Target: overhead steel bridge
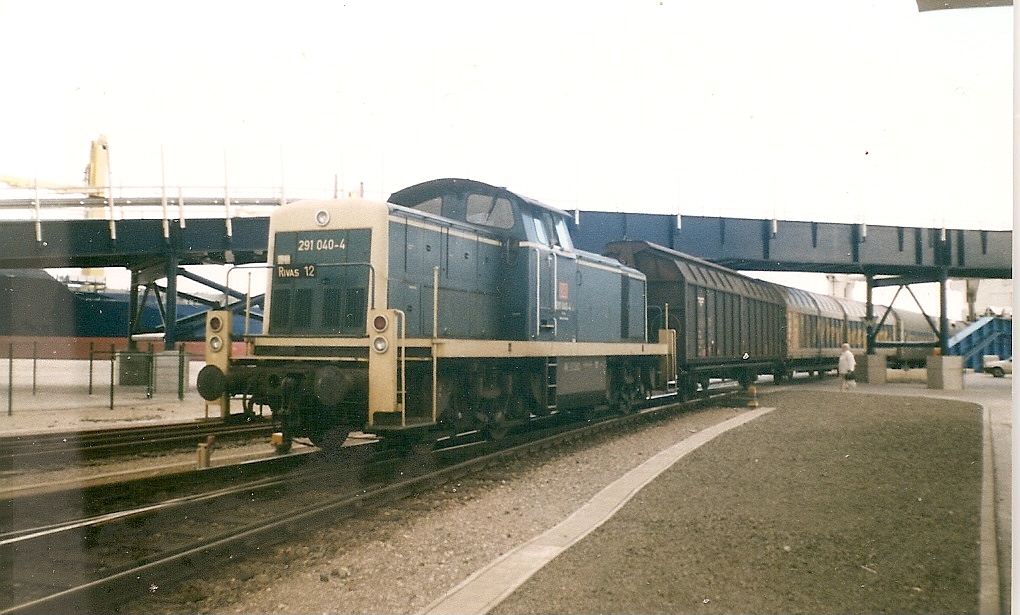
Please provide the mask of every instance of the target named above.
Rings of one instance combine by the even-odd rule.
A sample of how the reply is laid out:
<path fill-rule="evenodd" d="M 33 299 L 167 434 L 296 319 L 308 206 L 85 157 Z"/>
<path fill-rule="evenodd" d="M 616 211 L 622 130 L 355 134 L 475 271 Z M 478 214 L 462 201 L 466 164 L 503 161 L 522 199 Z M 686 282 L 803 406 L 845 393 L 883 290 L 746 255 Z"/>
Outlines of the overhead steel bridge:
<path fill-rule="evenodd" d="M 945 282 L 949 277 L 1012 278 L 1012 232 L 789 221 L 675 215 L 578 211 L 575 216 L 574 239 L 578 248 L 600 253 L 607 242 L 624 239 L 649 241 L 736 269 L 864 274 L 868 281 L 868 300 L 874 287 L 940 281 L 942 290 L 942 331 L 947 331 L 945 312 Z M 132 272 L 132 293 L 165 277 L 165 340 L 168 345 L 176 344 L 176 278 L 184 274 L 226 294 L 232 291 L 181 269 L 182 265 L 262 263 L 267 259 L 269 210 L 280 201 L 261 199 L 188 198 L 188 211 L 203 211 L 207 217 L 170 217 L 168 211 L 186 211 L 176 205 L 170 210 L 165 199 L 154 197 L 119 202 L 74 198 L 0 201 L 0 213 L 21 218 L 0 220 L 0 269 L 80 267 L 124 267 Z M 61 219 L 60 212 L 77 212 L 79 219 Z M 244 216 L 233 215 L 240 211 L 258 212 Z M 87 219 L 98 213 L 106 218 Z"/>

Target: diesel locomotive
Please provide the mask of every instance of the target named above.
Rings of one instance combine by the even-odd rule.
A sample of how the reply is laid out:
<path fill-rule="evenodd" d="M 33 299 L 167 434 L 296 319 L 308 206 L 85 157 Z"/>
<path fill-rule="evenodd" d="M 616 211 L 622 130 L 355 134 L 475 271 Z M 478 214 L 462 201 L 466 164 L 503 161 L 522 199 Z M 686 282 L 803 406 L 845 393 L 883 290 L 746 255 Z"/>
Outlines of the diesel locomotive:
<path fill-rule="evenodd" d="M 281 425 L 280 450 L 288 449 L 293 437 L 306 437 L 324 447 L 342 442 L 350 430 L 365 430 L 396 441 L 416 441 L 424 437 L 477 431 L 497 440 L 512 426 L 543 416 L 603 406 L 624 411 L 653 388 L 665 388 L 675 362 L 668 332 L 663 332 L 665 343 L 647 339 L 645 275 L 613 259 L 573 248 L 566 212 L 498 187 L 467 179 L 440 179 L 395 192 L 386 204 L 362 199 L 303 201 L 280 207 L 271 217 L 264 334 L 248 337 L 245 356 L 232 357 L 227 311 L 211 311 L 207 317 L 207 364 L 198 375 L 199 394 L 228 413 L 232 400 L 248 412 L 267 405 Z"/>
<path fill-rule="evenodd" d="M 295 437 L 306 437 L 319 446 L 338 447 L 352 430 L 363 430 L 401 444 L 473 432 L 498 440 L 512 427 L 558 413 L 625 412 L 653 394 L 689 398 L 708 388 L 711 379 L 734 379 L 745 387 L 767 373 L 778 381 L 804 371 L 819 375 L 836 367 L 841 342 L 864 348 L 864 305 L 758 280 L 662 246 L 636 241 L 611 242 L 604 256 L 573 248 L 568 213 L 499 187 L 467 179 L 439 179 L 394 192 L 386 203 L 357 199 L 300 201 L 280 207 L 271 215 L 264 332 L 245 338 L 246 353 L 233 358 L 229 310 L 214 310 L 207 315 L 207 364 L 198 375 L 198 391 L 227 416 L 234 402 L 248 415 L 267 405 L 280 426 L 277 447 L 285 452 Z M 891 310 L 894 317 L 877 332 L 877 340 L 915 339 L 926 334 L 906 327 L 912 321 Z"/>

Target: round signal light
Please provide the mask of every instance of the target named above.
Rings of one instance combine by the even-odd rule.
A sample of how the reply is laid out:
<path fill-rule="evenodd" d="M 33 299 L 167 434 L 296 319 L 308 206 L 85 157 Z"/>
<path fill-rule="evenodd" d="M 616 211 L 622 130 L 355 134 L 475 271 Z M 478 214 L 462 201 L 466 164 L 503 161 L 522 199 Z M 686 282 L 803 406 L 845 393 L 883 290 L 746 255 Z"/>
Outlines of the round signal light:
<path fill-rule="evenodd" d="M 388 326 L 388 320 L 385 315 L 379 314 L 374 317 L 373 322 L 373 326 L 376 331 L 381 332 L 385 331 Z"/>
<path fill-rule="evenodd" d="M 330 217 L 329 212 L 325 210 L 319 210 L 315 215 L 315 219 L 316 223 L 320 226 L 325 226 L 329 223 Z"/>
<path fill-rule="evenodd" d="M 373 347 L 377 352 L 382 353 L 386 352 L 388 348 L 388 341 L 382 336 L 377 336 L 372 343 Z"/>
<path fill-rule="evenodd" d="M 218 336 L 214 336 L 209 339 L 209 345 L 210 349 L 214 352 L 218 352 L 223 349 L 224 343 L 222 338 Z"/>
<path fill-rule="evenodd" d="M 212 316 L 209 320 L 209 327 L 212 331 L 217 332 L 221 331 L 223 324 L 223 319 L 219 316 Z"/>

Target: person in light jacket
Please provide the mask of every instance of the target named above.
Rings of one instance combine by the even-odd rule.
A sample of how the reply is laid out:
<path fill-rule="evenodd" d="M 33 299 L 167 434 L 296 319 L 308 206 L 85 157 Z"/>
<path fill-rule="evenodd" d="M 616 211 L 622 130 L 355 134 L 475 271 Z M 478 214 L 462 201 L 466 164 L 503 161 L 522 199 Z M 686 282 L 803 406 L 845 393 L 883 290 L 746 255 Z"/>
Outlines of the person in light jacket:
<path fill-rule="evenodd" d="M 856 366 L 856 361 L 851 349 L 850 343 L 843 343 L 841 347 L 842 351 L 839 358 L 838 365 L 838 372 L 840 383 L 840 390 L 844 391 L 851 387 L 856 385 L 855 380 L 851 379 Z"/>

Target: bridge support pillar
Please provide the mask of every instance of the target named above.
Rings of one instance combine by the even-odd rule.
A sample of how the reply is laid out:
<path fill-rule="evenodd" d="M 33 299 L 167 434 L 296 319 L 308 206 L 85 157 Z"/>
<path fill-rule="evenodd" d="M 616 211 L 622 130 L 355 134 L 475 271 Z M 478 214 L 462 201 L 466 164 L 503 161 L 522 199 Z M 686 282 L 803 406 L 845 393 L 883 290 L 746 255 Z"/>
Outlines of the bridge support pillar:
<path fill-rule="evenodd" d="M 138 294 L 139 282 L 139 276 L 137 270 L 132 269 L 130 273 L 131 277 L 129 299 L 128 345 L 128 349 L 132 351 L 137 348 L 136 342 L 133 336 L 137 330 L 141 312 L 139 308 L 139 298 Z"/>
<path fill-rule="evenodd" d="M 166 264 L 166 277 L 167 283 L 165 297 L 164 347 L 167 351 L 173 349 L 176 344 L 177 306 L 178 295 L 177 290 L 177 280 L 179 260 L 177 254 L 172 251 L 167 255 Z"/>
<path fill-rule="evenodd" d="M 963 357 L 957 356 L 934 355 L 927 358 L 927 388 L 945 390 L 964 390 L 964 368 Z"/>
<path fill-rule="evenodd" d="M 885 355 L 875 354 L 865 354 L 857 358 L 857 366 L 855 370 L 858 381 L 871 384 L 885 384 L 887 380 L 886 376 L 887 360 Z"/>

